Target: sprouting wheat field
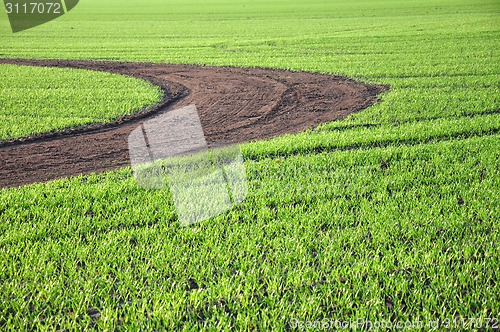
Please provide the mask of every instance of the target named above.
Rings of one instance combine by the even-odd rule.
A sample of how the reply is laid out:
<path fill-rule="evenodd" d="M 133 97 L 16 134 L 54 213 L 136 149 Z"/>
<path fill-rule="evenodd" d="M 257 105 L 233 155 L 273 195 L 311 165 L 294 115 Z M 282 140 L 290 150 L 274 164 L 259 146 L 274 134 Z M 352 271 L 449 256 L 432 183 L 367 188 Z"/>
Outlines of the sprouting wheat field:
<path fill-rule="evenodd" d="M 88 0 L 79 4 L 69 14 L 34 29 L 12 35 L 6 15 L 0 14 L 0 58 L 91 59 L 253 67 L 280 68 L 345 75 L 365 82 L 390 85 L 380 103 L 340 121 L 331 122 L 302 133 L 241 145 L 249 187 L 247 199 L 226 213 L 186 228 L 179 225 L 170 192 L 138 188 L 129 168 L 0 191 L 0 329 L 5 330 L 67 329 L 140 330 L 279 330 L 312 327 L 361 319 L 372 322 L 438 322 L 437 330 L 492 329 L 500 325 L 499 277 L 500 265 L 500 3 L 494 0 L 468 1 L 278 1 L 147 1 L 143 3 Z M 25 84 L 27 69 L 0 64 L 0 117 L 16 123 L 15 133 L 0 122 L 0 139 L 113 119 L 156 102 L 160 92 L 148 83 L 117 76 L 60 69 L 31 69 L 30 84 Z M 61 85 L 70 80 L 95 83 L 75 85 L 75 89 L 95 89 L 86 100 L 63 99 L 43 87 L 48 79 Z M 48 111 L 29 123 L 18 119 L 24 96 L 30 96 Z M 75 114 L 75 105 L 88 111 L 88 115 Z"/>

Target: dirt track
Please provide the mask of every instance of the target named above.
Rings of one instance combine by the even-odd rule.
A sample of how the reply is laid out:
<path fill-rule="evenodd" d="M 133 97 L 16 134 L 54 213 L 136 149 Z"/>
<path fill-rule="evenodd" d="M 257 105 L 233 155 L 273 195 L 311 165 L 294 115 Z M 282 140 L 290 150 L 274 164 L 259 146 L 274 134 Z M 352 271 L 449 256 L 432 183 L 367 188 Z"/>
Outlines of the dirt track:
<path fill-rule="evenodd" d="M 85 128 L 41 135 L 16 141 L 0 142 L 0 187 L 11 187 L 75 175 L 116 169 L 129 164 L 127 141 L 128 134 L 143 120 L 179 107 L 195 104 L 198 110 L 204 132 L 208 143 L 237 143 L 264 139 L 289 133 L 295 133 L 322 123 L 342 118 L 351 113 L 366 108 L 377 101 L 377 95 L 386 90 L 386 87 L 367 85 L 343 77 L 281 70 L 228 68 L 136 63 L 43 60 L 37 61 L 0 59 L 0 63 L 90 69 L 122 74 L 148 80 L 163 88 L 165 92 L 164 99 L 148 111 L 121 119 L 111 124 L 100 124 Z"/>

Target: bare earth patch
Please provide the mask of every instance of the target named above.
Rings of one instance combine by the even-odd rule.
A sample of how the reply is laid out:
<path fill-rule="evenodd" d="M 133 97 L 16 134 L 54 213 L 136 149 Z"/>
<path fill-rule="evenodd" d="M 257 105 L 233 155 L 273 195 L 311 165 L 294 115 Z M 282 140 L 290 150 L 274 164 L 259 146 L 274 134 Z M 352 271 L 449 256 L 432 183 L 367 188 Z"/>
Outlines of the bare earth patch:
<path fill-rule="evenodd" d="M 197 107 L 206 139 L 209 144 L 238 143 L 265 139 L 289 133 L 296 133 L 329 121 L 343 118 L 353 112 L 367 108 L 378 101 L 377 95 L 385 91 L 388 87 L 363 84 L 344 77 L 282 70 L 215 67 L 137 63 L 78 61 L 0 59 L 0 63 L 11 64 L 87 69 L 117 73 L 147 80 L 161 87 L 165 92 L 163 100 L 146 111 L 125 117 L 115 122 L 44 134 L 12 141 L 0 141 L 0 187 L 12 187 L 82 174 L 111 170 L 129 165 L 127 140 L 129 133 L 143 121 L 170 110 L 193 104 Z"/>

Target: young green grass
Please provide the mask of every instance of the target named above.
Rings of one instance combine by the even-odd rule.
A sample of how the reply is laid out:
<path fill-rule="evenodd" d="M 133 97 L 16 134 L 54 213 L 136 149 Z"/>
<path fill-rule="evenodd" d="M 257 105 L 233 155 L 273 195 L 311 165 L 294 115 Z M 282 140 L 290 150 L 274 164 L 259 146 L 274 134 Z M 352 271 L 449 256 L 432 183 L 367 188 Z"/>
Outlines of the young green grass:
<path fill-rule="evenodd" d="M 130 169 L 0 191 L 0 209 L 4 221 L 0 226 L 0 258 L 5 262 L 0 269 L 2 284 L 2 315 L 5 325 L 38 328 L 48 325 L 83 328 L 97 325 L 100 329 L 133 328 L 186 328 L 209 326 L 248 328 L 271 326 L 284 329 L 294 319 L 311 320 L 356 318 L 430 321 L 451 318 L 458 313 L 462 318 L 495 316 L 499 309 L 495 296 L 498 290 L 498 201 L 500 142 L 498 135 L 442 143 L 289 157 L 278 162 L 274 157 L 246 163 L 250 190 L 248 199 L 228 213 L 189 227 L 179 227 L 168 191 L 142 190 L 134 184 Z M 91 312 L 99 313 L 101 319 L 93 321 Z"/>
<path fill-rule="evenodd" d="M 13 139 L 73 127 L 77 127 L 95 123 L 103 123 L 108 122 L 150 106 L 159 100 L 162 95 L 160 89 L 147 82 L 125 76 L 99 72 L 71 69 L 48 68 L 8 65 L 0 65 L 0 140 Z"/>
<path fill-rule="evenodd" d="M 392 89 L 381 97 L 381 103 L 341 121 L 331 122 L 308 132 L 242 145 L 249 186 L 247 199 L 226 213 L 189 227 L 180 227 L 169 190 L 145 190 L 136 186 L 130 168 L 98 175 L 88 175 L 0 191 L 0 262 L 0 328 L 8 330 L 30 329 L 187 330 L 280 330 L 334 321 L 409 322 L 430 324 L 413 330 L 478 330 L 497 327 L 500 314 L 499 287 L 500 145 L 499 125 L 500 93 L 500 5 L 497 0 L 376 1 L 271 1 L 252 3 L 245 1 L 149 1 L 141 3 L 87 0 L 59 20 L 13 35 L 5 22 L 0 20 L 1 50 L 2 57 L 96 59 L 285 68 L 346 75 L 369 82 L 389 84 Z"/>

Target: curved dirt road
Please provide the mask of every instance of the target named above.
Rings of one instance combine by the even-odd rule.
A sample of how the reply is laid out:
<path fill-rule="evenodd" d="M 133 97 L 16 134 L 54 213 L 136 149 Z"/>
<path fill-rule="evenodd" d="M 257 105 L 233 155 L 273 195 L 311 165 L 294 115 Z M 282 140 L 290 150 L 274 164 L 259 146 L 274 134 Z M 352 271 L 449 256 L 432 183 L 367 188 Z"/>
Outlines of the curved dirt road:
<path fill-rule="evenodd" d="M 165 90 L 164 99 L 146 112 L 126 117 L 110 124 L 100 124 L 86 128 L 41 135 L 20 140 L 0 142 L 0 187 L 11 187 L 81 174 L 106 171 L 129 165 L 127 138 L 130 133 L 141 121 L 170 110 L 191 104 L 196 104 L 207 143 L 237 143 L 264 139 L 289 133 L 295 133 L 322 123 L 342 118 L 351 113 L 368 107 L 377 101 L 377 95 L 385 91 L 386 87 L 363 84 L 343 77 L 282 70 L 254 69 L 135 63 L 77 61 L 0 59 L 0 63 L 88 69 L 117 73 L 148 80 Z"/>

